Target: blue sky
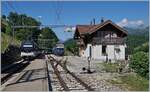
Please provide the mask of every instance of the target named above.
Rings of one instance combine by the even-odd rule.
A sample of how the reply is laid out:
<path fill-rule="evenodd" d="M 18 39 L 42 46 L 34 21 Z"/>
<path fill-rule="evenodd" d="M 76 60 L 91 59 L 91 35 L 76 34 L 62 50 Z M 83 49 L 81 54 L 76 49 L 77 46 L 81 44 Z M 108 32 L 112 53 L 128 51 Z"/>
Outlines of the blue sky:
<path fill-rule="evenodd" d="M 148 8 L 149 10 L 149 5 L 147 1 L 122 1 L 97 1 L 75 1 L 69 2 L 65 1 L 61 2 L 47 1 L 38 1 L 40 2 L 34 1 L 24 1 L 10 2 L 3 1 L 2 4 L 2 14 L 8 15 L 10 11 L 15 11 L 19 13 L 24 13 L 37 19 L 38 19 L 38 16 L 42 16 L 40 20 L 41 21 L 43 25 L 58 24 L 66 24 L 70 25 L 85 24 L 90 24 L 90 21 L 94 18 L 96 19 L 96 23 L 100 23 L 101 17 L 104 17 L 105 20 L 109 19 L 121 26 L 126 26 L 133 27 L 143 25 L 148 25 L 149 15 Z M 66 28 L 57 28 L 53 29 L 56 34 L 61 40 L 65 40 L 72 37 L 73 35 L 73 31 L 72 33 L 64 32 L 64 29 Z M 59 18 L 55 17 L 58 16 L 59 16 Z"/>

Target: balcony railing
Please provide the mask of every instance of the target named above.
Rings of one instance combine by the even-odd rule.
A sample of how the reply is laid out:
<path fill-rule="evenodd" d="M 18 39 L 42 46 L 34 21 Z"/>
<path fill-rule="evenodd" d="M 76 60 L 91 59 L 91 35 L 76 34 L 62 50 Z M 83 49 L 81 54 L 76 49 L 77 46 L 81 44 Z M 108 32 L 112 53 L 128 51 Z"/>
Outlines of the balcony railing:
<path fill-rule="evenodd" d="M 95 44 L 124 44 L 125 42 L 124 38 L 118 38 L 120 37 L 114 38 L 102 38 L 96 37 L 92 39 L 92 43 Z"/>
<path fill-rule="evenodd" d="M 77 44 L 78 45 L 83 45 L 84 43 L 82 39 L 77 39 L 75 40 Z"/>

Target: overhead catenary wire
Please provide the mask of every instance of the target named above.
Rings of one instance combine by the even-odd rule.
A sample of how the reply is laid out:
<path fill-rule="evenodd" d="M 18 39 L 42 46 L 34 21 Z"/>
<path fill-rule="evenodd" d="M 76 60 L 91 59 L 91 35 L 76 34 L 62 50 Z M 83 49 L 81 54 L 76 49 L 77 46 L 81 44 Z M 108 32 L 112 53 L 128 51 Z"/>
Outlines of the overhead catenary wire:
<path fill-rule="evenodd" d="M 9 10 L 9 6 L 8 8 L 7 3 L 3 3 L 4 7 L 5 5 L 6 11 Z"/>
<path fill-rule="evenodd" d="M 71 28 L 77 26 L 75 25 L 65 25 L 62 21 L 62 19 L 61 21 L 63 7 L 61 1 L 57 1 L 59 2 L 56 2 L 55 12 L 56 16 L 55 14 L 56 20 L 56 24 L 58 25 L 45 25 L 33 26 L 29 26 L 23 25 L 23 23 L 20 25 L 16 25 L 12 24 L 14 25 L 10 27 L 14 28 L 13 29 L 13 39 L 14 37 L 14 33 L 15 29 L 20 28 L 28 28 L 26 29 L 38 28 L 42 27 L 43 29 L 43 27 L 56 28 L 69 28 L 67 27 Z M 18 13 L 22 14 L 22 10 L 21 12 L 18 7 L 17 9 L 15 6 L 16 5 L 10 2 L 8 2 L 6 3 L 9 7 L 10 8 L 17 13 Z"/>
<path fill-rule="evenodd" d="M 33 28 L 46 27 L 54 28 L 63 27 L 75 27 L 77 25 L 46 25 L 34 26 L 23 26 L 20 25 L 16 26 L 12 26 L 12 28 Z"/>
<path fill-rule="evenodd" d="M 16 8 L 15 6 L 16 5 L 11 2 L 6 2 L 9 7 L 13 10 L 15 10 L 13 11 L 19 14 L 23 14 L 22 10 L 20 8 Z M 21 17 L 22 24 L 23 26 L 23 19 Z"/>
<path fill-rule="evenodd" d="M 22 13 L 19 9 L 18 7 L 17 10 L 11 2 L 7 2 L 8 5 L 16 12 L 21 14 Z"/>
<path fill-rule="evenodd" d="M 61 19 L 62 15 L 61 17 L 63 8 L 61 1 L 57 1 L 55 5 L 57 6 L 54 6 L 55 10 L 54 14 L 55 12 L 56 21 L 55 19 L 56 24 L 63 24 L 63 23 Z"/>
<path fill-rule="evenodd" d="M 18 13 L 12 4 L 8 1 L 8 2 L 5 3 L 9 6 L 7 7 L 9 7 L 14 11 Z M 12 35 L 13 35 L 11 43 L 12 45 L 14 41 L 14 36 L 15 32 L 14 34 L 14 28 L 11 30 L 13 31 Z M 14 22 L 12 25 L 14 26 Z M 19 12 L 20 12 L 20 11 L 19 10 Z"/>

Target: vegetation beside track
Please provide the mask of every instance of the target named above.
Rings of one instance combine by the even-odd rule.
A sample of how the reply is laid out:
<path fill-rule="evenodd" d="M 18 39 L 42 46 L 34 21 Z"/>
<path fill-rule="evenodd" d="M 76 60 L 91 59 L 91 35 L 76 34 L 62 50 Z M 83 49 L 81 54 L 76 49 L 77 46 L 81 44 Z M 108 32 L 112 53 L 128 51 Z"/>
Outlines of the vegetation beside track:
<path fill-rule="evenodd" d="M 118 63 L 101 63 L 104 67 L 104 69 L 103 70 L 107 72 L 117 72 L 119 68 L 119 67 Z"/>
<path fill-rule="evenodd" d="M 148 91 L 149 85 L 149 81 L 143 77 L 140 76 L 134 73 L 130 73 L 128 74 L 124 74 L 120 76 L 116 76 L 118 77 L 111 80 L 109 80 L 107 81 L 114 85 L 117 85 L 124 89 L 125 88 L 129 90 L 130 91 Z"/>
<path fill-rule="evenodd" d="M 67 39 L 69 40 L 65 41 L 64 45 L 65 43 L 65 55 L 78 55 L 78 47 L 74 39 Z"/>
<path fill-rule="evenodd" d="M 7 48 L 8 48 L 11 43 L 11 41 L 12 37 L 2 32 L 1 35 L 1 53 L 4 53 Z M 14 45 L 18 46 L 19 48 L 20 44 L 20 41 L 16 39 L 14 39 Z"/>
<path fill-rule="evenodd" d="M 130 72 L 128 73 L 122 73 L 118 75 L 119 74 L 115 74 L 117 75 L 112 79 L 107 80 L 108 82 L 114 85 L 121 87 L 122 89 L 126 89 L 130 91 L 148 91 L 149 85 L 149 80 L 144 77 L 141 76 L 137 73 Z M 102 67 L 103 65 L 103 70 L 110 73 L 116 73 L 118 72 L 119 66 L 117 63 L 101 63 L 100 63 Z"/>

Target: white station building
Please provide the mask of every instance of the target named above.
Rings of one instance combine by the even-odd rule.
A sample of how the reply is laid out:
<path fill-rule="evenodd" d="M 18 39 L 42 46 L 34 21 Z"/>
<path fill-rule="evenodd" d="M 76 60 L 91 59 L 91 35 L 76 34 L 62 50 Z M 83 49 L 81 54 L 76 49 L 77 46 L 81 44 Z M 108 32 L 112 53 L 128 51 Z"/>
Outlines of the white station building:
<path fill-rule="evenodd" d="M 120 60 L 125 60 L 125 50 L 127 46 L 126 47 L 125 39 L 127 36 L 127 31 L 117 25 L 110 20 L 105 21 L 101 20 L 102 22 L 100 24 L 86 25 L 77 25 L 76 28 L 74 36 L 75 41 L 76 40 L 79 47 L 79 56 L 88 58 L 89 56 L 92 59 L 103 61 L 109 61 L 114 62 Z"/>

